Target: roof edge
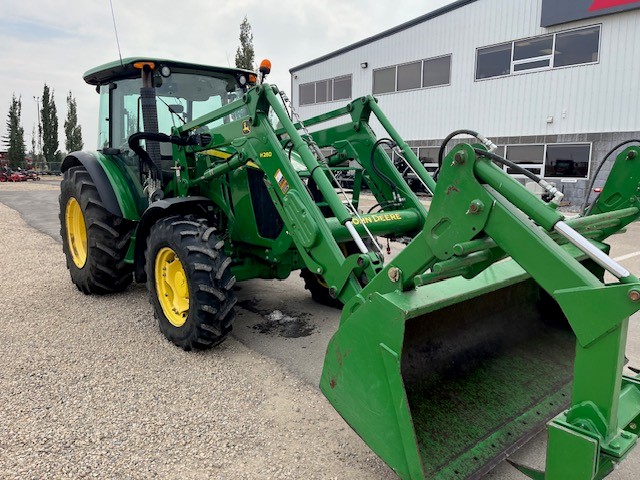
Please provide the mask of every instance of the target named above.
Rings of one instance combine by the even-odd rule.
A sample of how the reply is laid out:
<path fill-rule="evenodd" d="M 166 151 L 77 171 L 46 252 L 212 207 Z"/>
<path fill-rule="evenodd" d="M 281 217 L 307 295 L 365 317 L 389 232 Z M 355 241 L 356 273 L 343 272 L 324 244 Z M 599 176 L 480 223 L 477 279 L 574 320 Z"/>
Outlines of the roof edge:
<path fill-rule="evenodd" d="M 132 71 L 137 69 L 132 66 L 134 62 L 153 62 L 159 64 L 165 63 L 176 67 L 197 69 L 206 71 L 215 72 L 244 73 L 248 74 L 257 72 L 249 70 L 233 67 L 225 67 L 188 62 L 179 60 L 165 59 L 156 57 L 144 56 L 135 56 L 112 61 L 92 68 L 83 74 L 83 78 L 85 82 L 91 85 L 96 85 L 113 77 L 115 78 L 120 77 L 125 78 L 131 75 Z"/>
<path fill-rule="evenodd" d="M 478 0 L 459 0 L 411 20 L 391 28 L 382 32 L 349 45 L 289 69 L 291 74 L 302 69 L 319 63 L 360 47 L 392 35 L 399 32 L 462 7 L 477 1 Z"/>

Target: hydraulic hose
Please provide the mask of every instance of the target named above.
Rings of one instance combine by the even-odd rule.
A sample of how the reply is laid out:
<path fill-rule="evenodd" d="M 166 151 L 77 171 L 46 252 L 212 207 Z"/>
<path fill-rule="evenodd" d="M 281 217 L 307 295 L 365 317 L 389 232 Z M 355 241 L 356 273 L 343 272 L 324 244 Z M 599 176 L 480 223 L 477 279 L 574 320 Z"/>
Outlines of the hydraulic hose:
<path fill-rule="evenodd" d="M 640 143 L 640 140 L 636 139 L 631 139 L 622 142 L 613 147 L 605 156 L 596 169 L 594 173 L 586 191 L 585 197 L 581 206 L 580 210 L 583 215 L 587 213 L 586 210 L 590 194 L 597 178 L 602 168 L 612 154 L 621 147 L 631 143 Z M 598 198 L 597 196 L 593 203 L 594 205 Z M 589 210 L 592 209 L 590 205 Z"/>
<path fill-rule="evenodd" d="M 522 167 L 517 164 L 506 159 L 496 154 L 492 153 L 479 149 L 473 149 L 479 155 L 491 159 L 508 167 L 515 170 L 520 173 L 526 176 L 530 179 L 539 184 L 542 180 L 541 178 L 534 174 L 530 171 Z"/>
<path fill-rule="evenodd" d="M 547 182 L 543 179 L 517 164 L 506 159 L 496 154 L 480 149 L 473 149 L 477 155 L 485 157 L 495 161 L 517 171 L 541 186 L 547 193 L 553 197 L 552 202 L 557 205 L 564 196 L 557 188 Z"/>
<path fill-rule="evenodd" d="M 394 198 L 398 197 L 397 187 L 393 181 L 382 172 L 379 169 L 376 164 L 375 157 L 375 153 L 378 147 L 382 144 L 387 144 L 390 148 L 394 148 L 397 145 L 391 139 L 387 138 L 381 138 L 375 142 L 372 148 L 370 156 L 370 161 L 372 169 L 389 187 L 394 193 Z"/>
<path fill-rule="evenodd" d="M 474 137 L 486 146 L 489 150 L 489 152 L 493 152 L 498 148 L 493 142 L 483 135 L 473 130 L 465 129 L 459 129 L 449 134 L 443 141 L 440 147 L 438 155 L 438 166 L 436 171 L 434 174 L 434 179 L 437 179 L 441 168 L 444 156 L 445 149 L 447 144 L 456 136 L 464 134 L 469 135 Z"/>
<path fill-rule="evenodd" d="M 193 145 L 206 146 L 211 140 L 211 136 L 207 134 L 194 135 L 189 137 L 171 136 L 161 133 L 143 132 L 139 132 L 131 135 L 128 140 L 128 144 L 132 151 L 137 154 L 141 161 L 147 165 L 152 173 L 152 177 L 156 180 L 161 180 L 162 176 L 160 168 L 152 159 L 148 152 L 140 145 L 141 140 L 146 140 L 163 143 L 170 143 L 182 146 Z"/>
<path fill-rule="evenodd" d="M 141 161 L 149 167 L 153 180 L 161 180 L 161 171 L 158 165 L 154 162 L 149 154 L 139 143 L 143 140 L 165 141 L 157 137 L 168 137 L 166 134 L 152 133 L 139 132 L 131 135 L 128 140 L 128 144 L 132 151 L 139 157 Z"/>

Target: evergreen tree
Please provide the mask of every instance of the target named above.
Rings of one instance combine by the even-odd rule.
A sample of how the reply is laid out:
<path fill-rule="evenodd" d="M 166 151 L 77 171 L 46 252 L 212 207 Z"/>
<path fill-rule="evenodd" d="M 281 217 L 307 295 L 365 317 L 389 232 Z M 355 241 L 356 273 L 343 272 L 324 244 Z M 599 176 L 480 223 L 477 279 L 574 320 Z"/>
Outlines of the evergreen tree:
<path fill-rule="evenodd" d="M 240 26 L 240 36 L 239 34 L 240 46 L 237 50 L 235 60 L 236 67 L 251 70 L 255 70 L 254 63 L 254 58 L 253 35 L 251 31 L 251 27 L 246 16 L 245 16 Z"/>
<path fill-rule="evenodd" d="M 75 98 L 72 97 L 71 90 L 67 97 L 67 117 L 65 121 L 64 126 L 66 136 L 65 145 L 67 152 L 82 151 L 83 145 L 81 127 L 77 122 L 77 106 Z"/>
<path fill-rule="evenodd" d="M 54 99 L 54 92 L 45 84 L 43 89 L 41 115 L 42 128 L 43 154 L 45 162 L 50 164 L 58 162 L 60 155 L 58 149 L 59 144 L 58 137 L 58 124 L 57 111 Z"/>
<path fill-rule="evenodd" d="M 8 148 L 8 153 L 7 157 L 10 168 L 16 168 L 22 165 L 25 159 L 26 147 L 24 141 L 24 130 L 21 124 L 21 97 L 16 98 L 14 92 L 12 99 L 8 115 L 7 124 L 7 134 L 3 139 L 5 144 Z"/>

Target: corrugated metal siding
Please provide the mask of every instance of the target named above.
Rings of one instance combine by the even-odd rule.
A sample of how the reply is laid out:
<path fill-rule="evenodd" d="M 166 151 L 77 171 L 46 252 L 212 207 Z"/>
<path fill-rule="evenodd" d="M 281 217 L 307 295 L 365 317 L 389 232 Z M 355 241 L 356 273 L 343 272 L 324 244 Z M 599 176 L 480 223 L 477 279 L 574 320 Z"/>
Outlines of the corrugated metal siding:
<path fill-rule="evenodd" d="M 634 11 L 548 28 L 540 27 L 541 0 L 481 0 L 431 20 L 294 73 L 293 96 L 297 106 L 298 84 L 349 74 L 353 75 L 352 98 L 372 93 L 372 70 L 392 65 L 452 53 L 451 85 L 378 96 L 380 105 L 406 140 L 440 139 L 456 128 L 474 128 L 490 136 L 510 136 L 576 133 L 637 131 L 639 126 L 640 90 L 637 81 L 640 76 L 640 63 L 637 59 L 640 51 L 640 11 Z M 506 77 L 475 81 L 476 48 L 534 36 L 596 24 L 601 24 L 600 63 L 513 75 Z M 344 101 L 298 107 L 301 117 L 306 118 L 341 106 Z M 362 62 L 368 62 L 368 69 L 360 68 Z M 549 116 L 554 116 L 553 124 L 546 123 Z"/>

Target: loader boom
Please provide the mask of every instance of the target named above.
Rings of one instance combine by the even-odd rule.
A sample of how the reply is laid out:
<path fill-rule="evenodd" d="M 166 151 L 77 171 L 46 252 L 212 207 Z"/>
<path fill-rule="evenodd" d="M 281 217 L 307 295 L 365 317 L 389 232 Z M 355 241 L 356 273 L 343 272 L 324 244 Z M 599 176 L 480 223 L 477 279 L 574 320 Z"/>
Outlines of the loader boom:
<path fill-rule="evenodd" d="M 602 478 L 633 446 L 638 438 L 628 427 L 640 414 L 638 380 L 622 377 L 628 317 L 640 309 L 640 284 L 637 278 L 605 256 L 604 238 L 639 216 L 635 186 L 626 181 L 634 191 L 623 204 L 575 221 L 579 230 L 590 232 L 591 241 L 585 239 L 556 210 L 535 197 L 483 155 L 484 146 L 458 145 L 445 159 L 437 185 L 383 115 L 372 96 L 355 100 L 346 107 L 305 122 L 308 127 L 346 115 L 351 122 L 309 134 L 291 121 L 274 88 L 264 84 L 248 92 L 242 100 L 250 115 L 241 124 L 243 138 L 219 129 L 213 133 L 214 142 L 206 148 L 235 147 L 238 159 L 253 161 L 264 171 L 269 193 L 307 267 L 325 278 L 333 294 L 345 303 L 340 328 L 329 345 L 320 388 L 349 423 L 403 478 L 422 479 L 427 471 L 442 479 L 477 475 L 495 460 L 485 452 L 475 455 L 476 464 L 442 469 L 425 468 L 425 453 L 412 419 L 401 378 L 403 337 L 381 330 L 373 335 L 378 352 L 367 367 L 375 372 L 370 378 L 385 379 L 386 387 L 356 382 L 354 372 L 362 373 L 362 358 L 349 363 L 345 357 L 371 353 L 350 353 L 359 350 L 368 329 L 381 318 L 394 316 L 392 304 L 400 308 L 399 296 L 416 299 L 435 283 L 451 278 L 476 278 L 482 272 L 501 272 L 491 266 L 498 260 L 510 257 L 561 309 L 576 339 L 570 407 L 551 419 L 563 402 L 557 399 L 545 413 L 550 418 L 547 469 L 545 475 L 529 472 L 531 476 L 553 480 L 567 478 Z M 353 233 L 352 227 L 339 236 L 338 229 L 367 222 L 347 209 L 332 182 L 329 162 L 316 152 L 318 144 L 354 155 L 365 169 L 382 173 L 370 179 L 372 189 L 397 200 L 387 211 L 383 234 L 414 232 L 412 242 L 384 268 L 372 251 L 362 252 L 345 257 L 337 242 Z M 423 182 L 435 192 L 429 213 L 406 185 L 376 141 L 368 122 L 373 113 Z M 332 213 L 328 219 L 312 200 L 299 173 L 293 169 L 284 144 L 298 154 Z M 240 102 L 179 128 L 175 133 L 180 136 L 232 111 Z M 603 284 L 601 266 L 618 276 L 619 284 Z M 271 110 L 282 126 L 275 130 L 267 117 Z M 426 308 L 418 302 L 404 308 L 404 319 L 409 311 Z M 617 162 L 636 171 L 638 162 Z M 378 434 L 386 425 L 393 425 L 392 433 Z M 625 158 L 636 155 L 638 149 L 629 149 Z M 619 411 L 624 411 L 624 424 L 620 424 Z M 379 179 L 391 178 L 391 186 Z M 599 224 L 606 228 L 593 232 Z"/>

